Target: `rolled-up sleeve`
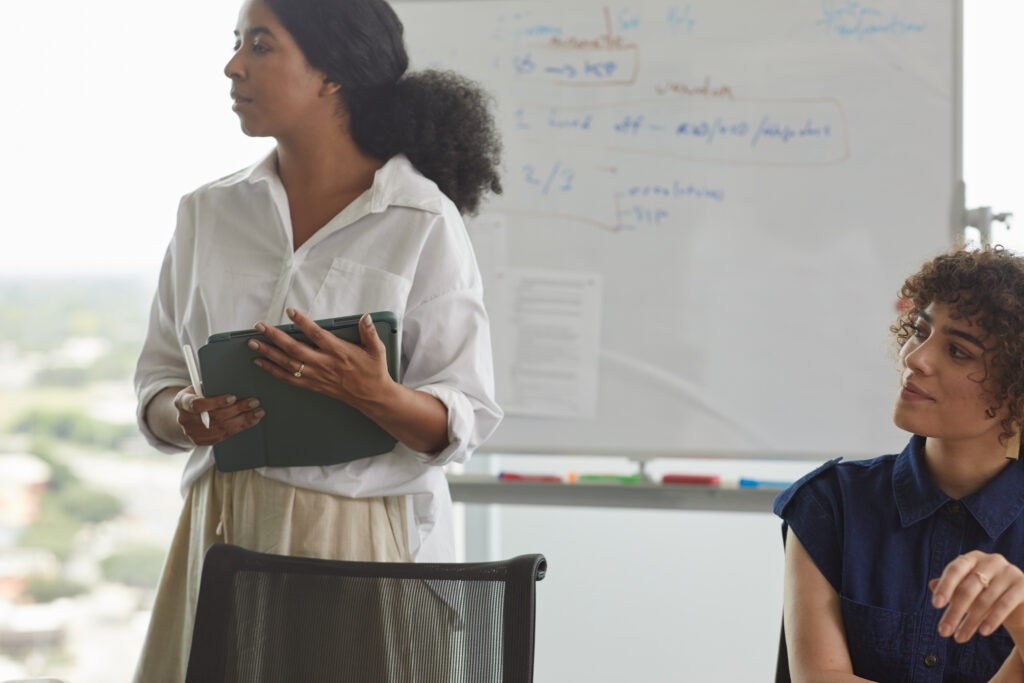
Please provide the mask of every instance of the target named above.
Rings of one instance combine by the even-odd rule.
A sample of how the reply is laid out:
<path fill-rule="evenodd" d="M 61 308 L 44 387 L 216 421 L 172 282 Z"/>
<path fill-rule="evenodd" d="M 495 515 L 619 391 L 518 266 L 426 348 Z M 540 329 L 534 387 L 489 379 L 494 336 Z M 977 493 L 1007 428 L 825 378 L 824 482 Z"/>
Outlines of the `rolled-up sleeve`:
<path fill-rule="evenodd" d="M 404 319 L 403 348 L 408 349 L 403 384 L 434 396 L 446 406 L 448 413 L 448 446 L 438 453 L 416 453 L 416 458 L 433 465 L 443 465 L 452 462 L 464 462 L 494 431 L 502 419 L 502 412 L 494 399 L 494 376 L 489 322 L 484 308 L 482 288 L 478 286 L 438 296 L 408 311 Z"/>

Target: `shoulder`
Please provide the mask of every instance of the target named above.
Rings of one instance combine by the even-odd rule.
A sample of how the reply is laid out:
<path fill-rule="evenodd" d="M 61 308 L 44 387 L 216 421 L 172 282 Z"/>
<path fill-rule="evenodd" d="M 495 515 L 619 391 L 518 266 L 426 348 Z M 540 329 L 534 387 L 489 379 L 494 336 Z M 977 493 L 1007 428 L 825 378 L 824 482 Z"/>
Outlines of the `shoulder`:
<path fill-rule="evenodd" d="M 429 258 L 431 264 L 442 270 L 450 270 L 457 264 L 469 264 L 472 247 L 464 220 L 454 203 L 438 187 L 433 181 L 422 175 L 404 155 L 395 155 L 378 171 L 371 189 L 370 211 L 384 215 L 387 223 L 400 226 L 406 239 L 413 239 L 421 245 L 421 257 Z"/>
<path fill-rule="evenodd" d="M 836 458 L 823 464 L 805 475 L 776 497 L 773 507 L 776 514 L 784 518 L 786 510 L 796 499 L 803 498 L 808 499 L 821 508 L 830 507 L 845 497 L 865 494 L 880 487 L 888 486 L 891 480 L 896 455 L 891 454 L 869 459 L 845 461 L 840 458 Z"/>
<path fill-rule="evenodd" d="M 454 204 L 439 188 L 434 182 L 419 172 L 411 162 L 403 154 L 398 154 L 388 160 L 376 173 L 371 190 L 370 202 L 372 211 L 382 211 L 393 208 L 404 208 L 439 216 L 454 214 L 459 216 Z"/>
<path fill-rule="evenodd" d="M 272 151 L 256 163 L 211 181 L 203 184 L 182 196 L 181 201 L 181 206 L 194 205 L 209 200 L 214 200 L 233 195 L 239 192 L 246 192 L 254 186 L 261 185 L 258 181 L 265 180 L 268 175 L 276 173 L 274 169 L 275 152 Z"/>

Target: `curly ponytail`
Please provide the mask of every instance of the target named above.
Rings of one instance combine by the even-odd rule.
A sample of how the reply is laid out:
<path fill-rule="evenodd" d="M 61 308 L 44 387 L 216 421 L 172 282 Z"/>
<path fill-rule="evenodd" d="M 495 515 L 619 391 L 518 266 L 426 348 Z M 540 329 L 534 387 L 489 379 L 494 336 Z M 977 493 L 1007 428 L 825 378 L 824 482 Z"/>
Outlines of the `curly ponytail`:
<path fill-rule="evenodd" d="M 350 132 L 355 143 L 365 154 L 384 161 L 401 152 L 425 176 L 433 180 L 463 213 L 476 213 L 486 193 L 501 193 L 500 168 L 501 139 L 490 111 L 490 99 L 476 83 L 453 72 L 429 70 L 406 74 L 408 58 L 403 41 L 403 26 L 386 0 L 264 0 L 298 44 L 310 64 L 340 86 L 341 103 L 350 116 Z"/>

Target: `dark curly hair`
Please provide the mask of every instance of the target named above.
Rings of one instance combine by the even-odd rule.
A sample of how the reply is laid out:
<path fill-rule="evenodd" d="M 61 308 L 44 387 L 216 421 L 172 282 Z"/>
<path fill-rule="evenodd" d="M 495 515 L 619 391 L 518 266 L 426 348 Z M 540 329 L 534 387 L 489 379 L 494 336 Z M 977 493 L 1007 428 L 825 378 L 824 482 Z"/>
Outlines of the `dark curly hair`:
<path fill-rule="evenodd" d="M 902 314 L 890 328 L 900 349 L 915 332 L 916 320 L 920 312 L 933 302 L 950 306 L 953 317 L 969 319 L 984 330 L 993 353 L 986 361 L 986 377 L 979 381 L 993 380 L 995 384 L 990 391 L 993 403 L 986 411 L 991 418 L 1006 404 L 1009 415 L 1001 421 L 1001 441 L 1010 438 L 1016 431 L 1014 423 L 1024 424 L 1024 259 L 999 246 L 976 249 L 958 248 L 926 262 L 918 272 L 907 279 L 900 290 Z"/>
<path fill-rule="evenodd" d="M 403 26 L 386 0 L 263 0 L 298 44 L 310 65 L 326 74 L 331 81 L 340 84 L 341 103 L 350 117 L 350 132 L 356 145 L 367 155 L 384 161 L 401 152 L 424 175 L 434 181 L 463 213 L 475 214 L 486 192 L 502 193 L 499 173 L 501 140 L 490 111 L 490 99 L 476 83 L 452 72 L 429 70 L 406 73 L 408 58 L 403 41 Z"/>

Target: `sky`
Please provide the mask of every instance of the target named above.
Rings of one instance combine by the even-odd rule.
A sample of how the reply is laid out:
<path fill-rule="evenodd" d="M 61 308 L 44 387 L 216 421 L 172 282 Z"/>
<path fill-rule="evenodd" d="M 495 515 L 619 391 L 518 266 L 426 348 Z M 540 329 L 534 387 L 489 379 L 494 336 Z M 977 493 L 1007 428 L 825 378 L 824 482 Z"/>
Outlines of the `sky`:
<path fill-rule="evenodd" d="M 4 100 L 20 104 L 4 107 L 0 115 L 6 135 L 1 176 L 5 195 L 0 275 L 155 274 L 173 229 L 178 198 L 193 188 L 255 162 L 273 143 L 244 136 L 230 107 L 229 82 L 221 71 L 231 52 L 238 0 L 183 0 L 170 4 L 120 0 L 78 1 L 54 0 L 47 2 L 19 2 L 6 9 L 15 15 L 0 45 L 0 63 L 4 63 Z M 1019 230 L 993 229 L 993 241 L 1024 250 L 1024 188 L 1018 168 L 1024 148 L 1024 127 L 1020 122 L 1024 102 L 1010 58 L 1024 14 L 1024 5 L 1010 0 L 973 0 L 964 3 L 964 172 L 968 205 L 1022 213 Z"/>

